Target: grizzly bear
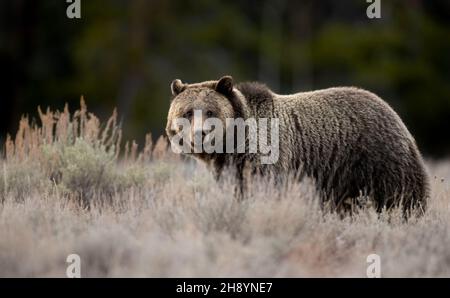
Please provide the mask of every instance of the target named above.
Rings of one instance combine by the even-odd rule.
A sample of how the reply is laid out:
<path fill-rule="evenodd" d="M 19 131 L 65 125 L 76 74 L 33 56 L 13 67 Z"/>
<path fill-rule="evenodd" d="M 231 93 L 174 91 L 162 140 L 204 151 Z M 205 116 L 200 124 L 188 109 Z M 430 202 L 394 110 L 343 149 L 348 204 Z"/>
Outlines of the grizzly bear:
<path fill-rule="evenodd" d="M 369 198 L 379 212 L 398 205 L 407 215 L 413 210 L 424 211 L 429 193 L 428 178 L 421 155 L 414 139 L 396 112 L 384 101 L 376 95 L 368 91 L 353 87 L 338 87 L 321 90 L 284 95 L 276 94 L 265 85 L 257 82 L 247 82 L 234 85 L 232 76 L 226 76 L 217 81 L 208 81 L 192 84 L 184 84 L 179 79 L 172 81 L 171 88 L 173 97 L 169 110 L 166 131 L 170 141 L 181 130 L 174 123 L 174 119 L 181 118 L 192 120 L 194 111 L 200 111 L 203 120 L 214 116 L 224 123 L 227 118 L 258 119 L 262 118 L 277 119 L 279 126 L 279 156 L 274 164 L 262 164 L 259 153 L 196 152 L 188 154 L 206 163 L 218 180 L 226 167 L 234 170 L 240 191 L 245 194 L 246 179 L 250 179 L 251 175 L 265 175 L 271 173 L 278 178 L 293 174 L 298 178 L 309 177 L 315 182 L 322 203 L 328 203 L 335 210 L 348 209 L 347 203 L 361 201 L 361 198 Z M 191 129 L 189 145 L 193 146 Z M 250 133 L 246 130 L 246 139 Z"/>

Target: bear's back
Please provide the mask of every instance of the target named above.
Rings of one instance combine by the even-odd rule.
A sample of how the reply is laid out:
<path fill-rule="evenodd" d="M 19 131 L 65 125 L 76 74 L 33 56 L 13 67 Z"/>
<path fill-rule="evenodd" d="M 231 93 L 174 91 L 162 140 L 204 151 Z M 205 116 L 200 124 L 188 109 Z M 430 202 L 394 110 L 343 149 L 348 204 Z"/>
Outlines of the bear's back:
<path fill-rule="evenodd" d="M 314 177 L 327 197 L 334 193 L 337 201 L 348 195 L 355 196 L 360 191 L 375 192 L 379 206 L 388 206 L 397 200 L 393 198 L 400 193 L 404 198 L 406 206 L 420 202 L 424 207 L 428 189 L 427 175 L 414 139 L 396 112 L 383 100 L 369 91 L 352 87 L 339 87 L 287 95 L 275 95 L 273 99 L 274 105 L 274 117 L 280 118 L 280 127 L 285 127 L 280 132 L 280 147 L 286 157 L 295 163 L 301 164 L 307 175 Z"/>

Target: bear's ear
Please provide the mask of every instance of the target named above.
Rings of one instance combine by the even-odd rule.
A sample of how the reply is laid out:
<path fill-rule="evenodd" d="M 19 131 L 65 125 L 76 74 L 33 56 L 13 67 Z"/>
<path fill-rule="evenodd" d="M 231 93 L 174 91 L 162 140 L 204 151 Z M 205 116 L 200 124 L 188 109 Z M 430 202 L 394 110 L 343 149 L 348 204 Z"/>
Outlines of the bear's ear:
<path fill-rule="evenodd" d="M 223 76 L 217 83 L 215 89 L 216 91 L 225 95 L 229 95 L 232 93 L 233 89 L 233 78 L 230 76 Z"/>
<path fill-rule="evenodd" d="M 177 95 L 182 92 L 185 88 L 185 86 L 180 79 L 176 79 L 172 81 L 171 85 L 171 89 L 172 95 L 176 96 Z"/>

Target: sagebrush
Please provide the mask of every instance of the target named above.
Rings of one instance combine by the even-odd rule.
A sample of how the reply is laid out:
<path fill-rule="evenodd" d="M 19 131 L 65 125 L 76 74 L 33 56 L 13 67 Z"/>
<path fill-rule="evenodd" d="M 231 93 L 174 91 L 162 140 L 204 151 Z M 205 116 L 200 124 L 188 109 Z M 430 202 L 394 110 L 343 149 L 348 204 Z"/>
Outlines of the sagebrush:
<path fill-rule="evenodd" d="M 218 185 L 202 166 L 171 153 L 163 136 L 153 145 L 151 136 L 147 135 L 145 144 L 140 150 L 135 142 L 123 142 L 116 111 L 105 124 L 87 110 L 83 100 L 80 109 L 71 115 L 67 107 L 61 112 L 39 111 L 39 123 L 32 123 L 26 118 L 22 118 L 15 138 L 8 137 L 0 161 L 0 276 L 64 277 L 67 269 L 66 257 L 73 252 L 81 256 L 81 276 L 204 277 L 319 277 L 366 276 L 366 257 L 373 253 L 380 255 L 382 277 L 450 276 L 450 161 L 428 162 L 432 178 L 432 195 L 426 215 L 404 220 L 399 210 L 380 214 L 370 208 L 363 208 L 344 218 L 320 208 L 313 184 L 309 181 L 298 182 L 291 180 L 276 188 L 262 179 L 253 181 L 248 199 L 239 201 L 234 198 L 231 180 Z"/>

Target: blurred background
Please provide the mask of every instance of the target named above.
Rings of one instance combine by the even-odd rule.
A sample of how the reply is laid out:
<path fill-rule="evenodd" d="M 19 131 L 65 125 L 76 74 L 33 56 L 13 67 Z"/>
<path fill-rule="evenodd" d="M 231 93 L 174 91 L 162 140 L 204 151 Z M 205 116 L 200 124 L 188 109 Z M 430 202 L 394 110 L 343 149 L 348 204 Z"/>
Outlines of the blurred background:
<path fill-rule="evenodd" d="M 89 109 L 105 121 L 116 106 L 127 138 L 143 143 L 145 133 L 150 132 L 156 137 L 163 133 L 170 99 L 170 82 L 177 77 L 188 83 L 216 79 L 228 73 L 237 81 L 261 80 L 278 93 L 289 93 L 342 85 L 359 86 L 373 91 L 389 102 L 401 116 L 415 137 L 422 151 L 429 157 L 438 158 L 450 155 L 450 1 L 405 0 L 401 1 L 381 0 L 381 19 L 369 19 L 365 13 L 369 4 L 364 0 L 333 1 L 329 0 L 232 1 L 204 0 L 167 1 L 157 0 L 81 0 L 81 19 L 69 19 L 66 15 L 67 4 L 65 0 L 1 0 L 0 5 L 0 59 L 1 73 L 0 140 L 3 141 L 7 133 L 15 134 L 20 116 L 26 114 L 36 118 L 38 105 L 44 108 L 61 109 L 67 101 L 72 111 L 79 107 L 80 95 L 84 95 Z"/>

